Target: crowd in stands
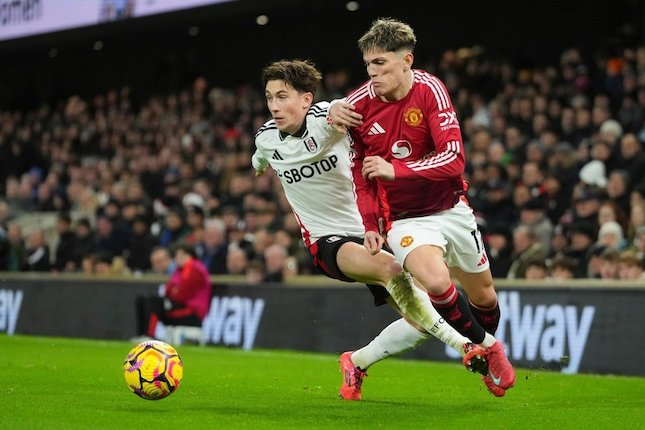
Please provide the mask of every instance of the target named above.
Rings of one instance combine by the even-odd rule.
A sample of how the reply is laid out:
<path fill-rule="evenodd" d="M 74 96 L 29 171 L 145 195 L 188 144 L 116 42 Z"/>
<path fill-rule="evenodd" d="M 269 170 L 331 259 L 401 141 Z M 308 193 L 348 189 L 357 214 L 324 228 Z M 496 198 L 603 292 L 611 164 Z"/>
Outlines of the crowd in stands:
<path fill-rule="evenodd" d="M 27 111 L 0 110 L 0 271 L 36 271 L 81 272 L 88 274 L 169 273 L 168 251 L 179 242 L 192 244 L 211 274 L 243 275 L 250 282 L 279 282 L 298 274 L 312 273 L 312 265 L 300 239 L 300 230 L 274 174 L 256 177 L 250 165 L 255 132 L 269 116 L 261 87 L 250 84 L 227 90 L 213 86 L 199 77 L 188 89 L 139 101 L 135 89 L 126 87 L 85 99 L 75 95 L 54 105 Z M 436 63 L 417 64 L 444 80 L 456 108 L 467 153 L 468 199 L 476 214 L 488 248 L 493 275 L 498 278 L 559 279 L 578 278 L 633 279 L 642 278 L 645 245 L 645 46 L 586 57 L 576 49 L 564 50 L 558 64 L 525 69 L 476 49 L 447 50 Z M 330 100 L 364 78 L 339 72 L 327 75 L 318 98 Z M 26 215 L 41 212 L 55 215 L 56 229 L 49 232 L 37 223 L 26 225 L 20 221 Z"/>

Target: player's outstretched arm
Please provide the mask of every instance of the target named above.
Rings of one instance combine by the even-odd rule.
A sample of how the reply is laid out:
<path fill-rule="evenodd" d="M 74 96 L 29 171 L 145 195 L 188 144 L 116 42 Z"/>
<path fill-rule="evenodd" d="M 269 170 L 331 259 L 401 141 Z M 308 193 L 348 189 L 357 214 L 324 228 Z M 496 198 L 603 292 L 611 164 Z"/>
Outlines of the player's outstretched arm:
<path fill-rule="evenodd" d="M 355 111 L 355 106 L 344 101 L 344 99 L 339 99 L 332 101 L 328 112 L 329 116 L 335 126 L 352 127 L 357 127 L 362 125 L 362 115 Z"/>

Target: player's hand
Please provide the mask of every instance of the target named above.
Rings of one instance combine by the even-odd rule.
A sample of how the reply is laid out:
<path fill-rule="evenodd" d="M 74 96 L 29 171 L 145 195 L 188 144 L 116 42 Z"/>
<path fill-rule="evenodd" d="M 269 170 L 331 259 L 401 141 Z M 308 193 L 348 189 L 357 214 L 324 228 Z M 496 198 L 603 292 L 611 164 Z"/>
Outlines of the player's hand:
<path fill-rule="evenodd" d="M 363 124 L 362 117 L 359 113 L 355 112 L 355 106 L 345 102 L 341 101 L 333 104 L 329 110 L 329 117 L 336 127 L 357 127 Z"/>
<path fill-rule="evenodd" d="M 372 255 L 376 255 L 381 249 L 384 243 L 384 239 L 378 232 L 374 231 L 366 231 L 364 239 L 364 246 Z"/>
<path fill-rule="evenodd" d="M 396 179 L 393 165 L 379 156 L 366 156 L 363 161 L 362 172 L 362 177 L 369 179 L 378 178 L 389 181 Z"/>

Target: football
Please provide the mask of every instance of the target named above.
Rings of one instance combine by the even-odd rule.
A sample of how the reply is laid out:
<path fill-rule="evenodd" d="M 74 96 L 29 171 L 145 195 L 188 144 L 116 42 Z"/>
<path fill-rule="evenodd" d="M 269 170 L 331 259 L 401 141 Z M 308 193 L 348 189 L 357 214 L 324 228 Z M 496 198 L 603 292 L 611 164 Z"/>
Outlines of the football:
<path fill-rule="evenodd" d="M 152 400 L 157 400 L 167 397 L 177 389 L 183 377 L 183 363 L 174 347 L 164 342 L 156 340 L 149 340 L 141 343 L 132 348 L 126 357 L 123 368 L 126 383 L 131 391 L 143 399 Z"/>

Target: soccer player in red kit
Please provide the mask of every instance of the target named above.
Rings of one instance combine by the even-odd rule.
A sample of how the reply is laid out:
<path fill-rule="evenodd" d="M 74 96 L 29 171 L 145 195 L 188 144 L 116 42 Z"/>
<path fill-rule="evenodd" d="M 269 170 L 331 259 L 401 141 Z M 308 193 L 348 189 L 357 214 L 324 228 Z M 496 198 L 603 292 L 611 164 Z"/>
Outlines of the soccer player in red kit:
<path fill-rule="evenodd" d="M 378 252 L 384 242 L 379 225 L 379 215 L 385 213 L 387 217 L 387 242 L 400 262 L 428 292 L 435 308 L 458 332 L 486 348 L 489 372 L 483 379 L 490 392 L 500 398 L 515 383 L 515 371 L 505 355 L 503 345 L 492 336 L 499 322 L 499 308 L 488 261 L 474 215 L 464 199 L 465 186 L 462 176 L 465 163 L 464 149 L 458 120 L 448 92 L 440 79 L 422 70 L 413 69 L 413 51 L 416 41 L 412 27 L 394 19 L 378 19 L 358 42 L 370 80 L 348 95 L 343 101 L 336 101 L 330 109 L 330 117 L 337 126 L 349 126 L 355 152 L 353 168 L 358 203 L 365 229 L 364 245 L 371 252 Z M 451 280 L 451 274 L 459 280 L 468 295 L 468 300 L 458 292 Z"/>

